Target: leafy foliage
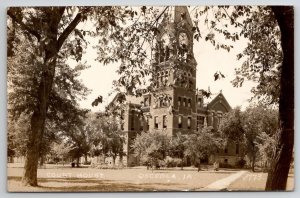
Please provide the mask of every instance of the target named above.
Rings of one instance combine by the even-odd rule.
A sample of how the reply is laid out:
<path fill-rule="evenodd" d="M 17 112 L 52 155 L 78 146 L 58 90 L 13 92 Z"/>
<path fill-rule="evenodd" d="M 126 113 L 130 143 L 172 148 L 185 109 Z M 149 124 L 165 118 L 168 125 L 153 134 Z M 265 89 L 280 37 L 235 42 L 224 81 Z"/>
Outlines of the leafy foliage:
<path fill-rule="evenodd" d="M 249 107 L 243 112 L 238 108 L 233 109 L 233 110 L 225 115 L 221 122 L 219 130 L 224 138 L 238 142 L 245 147 L 246 154 L 251 161 L 253 170 L 258 157 L 261 157 L 261 161 L 267 162 L 265 161 L 271 158 L 271 154 L 274 147 L 270 143 L 275 141 L 276 132 L 278 128 L 278 114 L 277 110 L 265 108 L 264 106 L 255 106 L 253 107 Z"/>
<path fill-rule="evenodd" d="M 219 129 L 220 130 L 222 135 L 225 139 L 229 139 L 237 142 L 242 141 L 244 138 L 244 134 L 243 121 L 242 114 L 243 114 L 240 108 L 238 107 L 236 108 L 224 115 L 225 116 L 221 119 Z"/>
<path fill-rule="evenodd" d="M 136 156 L 138 156 L 141 160 L 141 162 L 146 163 L 153 165 L 157 164 L 159 160 L 164 160 L 167 155 L 168 150 L 169 150 L 171 138 L 167 136 L 167 134 L 163 131 L 154 131 L 152 132 L 143 132 L 135 138 L 132 147 L 134 149 Z"/>
<path fill-rule="evenodd" d="M 188 156 L 192 159 L 196 160 L 200 160 L 204 158 L 208 157 L 212 154 L 216 153 L 219 148 L 223 148 L 224 147 L 224 143 L 223 139 L 218 133 L 213 130 L 213 127 L 205 127 L 193 134 L 190 134 L 187 138 L 187 139 L 184 144 L 186 148 L 184 152 L 186 156 Z"/>

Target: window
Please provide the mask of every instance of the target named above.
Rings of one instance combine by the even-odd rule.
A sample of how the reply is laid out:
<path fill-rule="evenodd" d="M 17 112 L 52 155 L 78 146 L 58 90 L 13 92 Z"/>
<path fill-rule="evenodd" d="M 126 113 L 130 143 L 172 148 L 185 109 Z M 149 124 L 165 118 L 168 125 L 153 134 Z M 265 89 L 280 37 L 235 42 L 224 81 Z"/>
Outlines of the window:
<path fill-rule="evenodd" d="M 224 153 L 228 153 L 228 150 L 227 145 L 225 149 L 224 148 Z"/>
<path fill-rule="evenodd" d="M 189 81 L 188 84 L 189 82 L 188 87 L 191 88 L 192 88 L 193 84 L 193 83 L 190 79 Z"/>
<path fill-rule="evenodd" d="M 124 116 L 125 112 L 126 111 L 122 110 L 121 111 L 120 119 L 123 120 L 124 120 Z"/>
<path fill-rule="evenodd" d="M 178 128 L 182 128 L 182 116 L 179 116 L 178 119 Z"/>
<path fill-rule="evenodd" d="M 163 115 L 163 128 L 167 128 L 167 116 L 165 115 Z"/>
<path fill-rule="evenodd" d="M 178 97 L 178 106 L 181 106 L 181 97 Z"/>
<path fill-rule="evenodd" d="M 166 86 L 168 82 L 168 76 L 166 74 L 163 79 L 163 85 Z"/>
<path fill-rule="evenodd" d="M 165 106 L 163 104 L 163 99 L 160 99 L 159 104 L 160 108 L 161 107 Z"/>
<path fill-rule="evenodd" d="M 186 104 L 186 98 L 183 98 L 183 105 L 185 108 Z"/>
<path fill-rule="evenodd" d="M 134 121 L 135 117 L 135 113 L 133 109 L 131 112 L 131 130 L 132 130 L 136 129 L 134 127 L 135 124 Z"/>
<path fill-rule="evenodd" d="M 140 131 L 143 131 L 144 129 L 144 120 L 141 120 L 140 125 Z"/>
<path fill-rule="evenodd" d="M 191 107 L 191 99 L 188 99 L 188 107 Z"/>
<path fill-rule="evenodd" d="M 149 106 L 149 99 L 150 98 L 146 97 L 144 99 L 144 105 L 145 107 Z"/>
<path fill-rule="evenodd" d="M 197 116 L 197 131 L 199 131 L 200 127 L 200 116 Z"/>
<path fill-rule="evenodd" d="M 158 129 L 158 117 L 156 115 L 154 118 L 154 128 L 157 129 Z"/>
<path fill-rule="evenodd" d="M 228 164 L 226 163 L 228 163 L 228 159 L 224 159 L 224 163 Z"/>
<path fill-rule="evenodd" d="M 149 118 L 147 118 L 147 126 L 146 130 L 149 131 L 150 126 L 149 125 Z"/>
<path fill-rule="evenodd" d="M 166 106 L 168 106 L 172 105 L 172 97 L 169 97 L 166 102 Z"/>
<path fill-rule="evenodd" d="M 202 102 L 202 98 L 198 98 L 197 104 L 200 108 Z"/>
<path fill-rule="evenodd" d="M 236 143 L 236 154 L 239 154 L 239 143 Z"/>
<path fill-rule="evenodd" d="M 187 128 L 190 129 L 191 129 L 191 117 L 188 117 L 187 124 Z"/>

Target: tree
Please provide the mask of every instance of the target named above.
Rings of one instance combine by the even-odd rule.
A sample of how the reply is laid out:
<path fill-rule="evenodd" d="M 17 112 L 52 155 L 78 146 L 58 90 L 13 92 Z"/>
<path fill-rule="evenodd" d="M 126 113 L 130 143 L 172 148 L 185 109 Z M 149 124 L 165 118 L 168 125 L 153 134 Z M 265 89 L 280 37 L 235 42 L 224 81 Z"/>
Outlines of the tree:
<path fill-rule="evenodd" d="M 276 133 L 272 135 L 265 133 L 267 132 L 262 132 L 258 137 L 259 141 L 255 143 L 258 149 L 259 155 L 259 159 L 261 163 L 264 168 L 264 171 L 268 171 L 270 167 L 270 163 L 272 160 L 272 156 L 274 156 L 276 149 L 276 143 L 278 140 L 278 132 L 274 132 Z"/>
<path fill-rule="evenodd" d="M 102 118 L 102 119 L 106 120 L 102 124 L 102 134 L 103 132 L 102 140 L 104 147 L 107 147 L 107 149 L 104 149 L 104 154 L 113 158 L 113 165 L 115 165 L 115 161 L 118 155 L 121 163 L 123 157 L 125 153 L 123 148 L 125 141 L 123 133 L 120 127 L 120 124 L 117 119 L 113 116 L 108 116 L 110 117 Z"/>
<path fill-rule="evenodd" d="M 279 119 L 280 123 L 279 128 L 279 137 L 276 151 L 272 159 L 272 168 L 269 170 L 266 190 L 284 190 L 286 187 L 289 169 L 292 158 L 294 142 L 294 8 L 291 6 L 260 6 L 256 7 L 250 6 L 219 6 L 219 9 L 214 13 L 213 20 L 209 21 L 206 16 L 205 23 L 211 30 L 224 34 L 225 38 L 230 39 L 234 41 L 239 39 L 239 35 L 249 39 L 250 50 L 246 50 L 242 53 L 249 55 L 248 58 L 253 67 L 249 64 L 245 64 L 245 76 L 250 79 L 256 78 L 261 83 L 252 91 L 259 97 L 264 95 L 268 103 L 276 103 L 278 100 L 279 108 Z M 219 28 L 215 25 L 223 19 L 229 19 L 230 25 L 237 27 L 243 27 L 238 36 L 236 30 L 233 34 L 227 29 L 228 25 Z M 210 36 L 206 36 L 205 39 L 215 45 L 214 34 L 209 32 Z M 208 6 L 196 13 L 196 15 L 202 15 L 212 8 Z M 197 31 L 195 38 L 201 38 L 200 30 L 196 29 Z M 227 45 L 220 45 L 223 49 L 230 50 Z M 272 69 L 277 66 L 277 71 Z M 217 50 L 219 45 L 216 45 Z"/>
<path fill-rule="evenodd" d="M 24 42 L 31 53 L 25 53 L 24 59 L 28 66 L 34 66 L 31 74 L 37 74 L 28 76 L 34 76 L 34 83 L 27 87 L 29 90 L 26 94 L 31 96 L 32 101 L 24 100 L 24 106 L 15 104 L 15 113 L 30 112 L 30 126 L 28 143 L 26 155 L 25 171 L 23 179 L 23 183 L 33 186 L 37 186 L 37 165 L 39 157 L 39 152 L 42 142 L 47 114 L 50 108 L 50 103 L 56 95 L 53 93 L 54 81 L 57 74 L 57 64 L 60 58 L 70 57 L 80 62 L 86 42 L 83 37 L 88 34 L 91 36 L 100 36 L 100 41 L 107 44 L 109 35 L 111 41 L 115 40 L 120 41 L 128 41 L 119 45 L 118 57 L 123 56 L 123 61 L 130 59 L 135 56 L 124 52 L 131 52 L 139 46 L 140 33 L 132 34 L 142 28 L 141 23 L 134 23 L 136 18 L 137 12 L 130 8 L 113 7 L 108 6 L 104 7 L 50 7 L 20 8 L 12 7 L 7 10 L 9 18 L 8 24 L 10 27 L 10 20 L 13 27 L 9 33 L 10 36 L 8 41 L 9 55 L 14 56 L 15 47 L 18 46 L 13 43 L 18 39 L 11 39 L 17 35 L 16 32 L 20 32 L 23 37 Z M 88 18 L 96 22 L 96 30 L 92 31 L 81 31 L 76 28 L 80 22 L 85 22 Z M 124 28 L 125 19 L 132 20 L 133 22 L 132 28 Z M 112 61 L 118 61 L 112 56 L 108 60 L 98 59 L 105 64 Z M 109 50 L 103 51 L 100 47 L 100 56 L 105 55 L 101 52 L 108 54 Z M 139 62 L 139 58 L 136 58 L 131 63 Z M 142 24 L 150 25 L 151 23 L 146 22 Z M 70 87 L 62 87 L 62 89 L 67 89 Z M 144 8 L 142 13 L 146 14 Z M 22 52 L 28 51 L 24 49 Z M 141 58 L 145 58 L 144 54 Z M 20 107 L 17 111 L 17 107 Z"/>
<path fill-rule="evenodd" d="M 201 159 L 208 157 L 212 154 L 216 153 L 218 149 L 223 147 L 224 145 L 223 139 L 221 138 L 217 132 L 214 132 L 213 127 L 205 127 L 194 133 L 188 136 L 186 141 L 185 142 L 185 155 L 190 157 L 196 160 L 198 160 L 198 171 L 202 170 L 201 169 Z"/>
<path fill-rule="evenodd" d="M 88 130 L 90 135 L 90 141 L 89 145 L 93 145 L 90 151 L 91 154 L 95 156 L 102 154 L 104 158 L 107 157 L 112 157 L 113 161 L 113 165 L 115 165 L 115 161 L 118 156 L 121 163 L 124 155 L 125 155 L 123 147 L 125 142 L 124 135 L 121 129 L 120 125 L 120 121 L 115 115 L 111 114 L 102 113 L 98 113 L 98 115 L 90 113 L 86 120 L 86 130 Z"/>
<path fill-rule="evenodd" d="M 263 114 L 264 113 L 262 109 L 258 107 L 254 108 L 247 108 L 242 119 L 243 119 L 243 126 L 245 133 L 246 148 L 247 154 L 251 161 L 251 165 L 253 173 L 255 170 L 255 165 L 258 153 L 258 148 L 256 144 L 259 140 L 259 136 L 263 131 L 263 124 L 262 120 Z"/>
<path fill-rule="evenodd" d="M 180 133 L 179 133 L 175 135 L 177 136 L 172 138 L 170 147 L 169 152 L 170 157 L 176 157 L 181 159 L 181 168 L 183 171 L 183 162 L 185 155 L 185 151 L 186 147 L 185 142 L 187 138 L 187 135 L 183 135 Z"/>
<path fill-rule="evenodd" d="M 238 108 L 233 109 L 232 111 L 225 114 L 220 124 L 220 132 L 225 139 L 241 143 L 246 148 L 245 153 L 251 161 L 252 172 L 255 170 L 255 164 L 259 156 L 263 156 L 266 155 L 261 152 L 266 149 L 272 149 L 269 144 L 273 141 L 269 139 L 276 136 L 275 133 L 278 127 L 278 112 L 274 109 L 267 108 L 264 106 L 253 106 L 248 108 L 244 111 L 242 111 Z M 270 152 L 267 153 L 270 155 Z M 270 156 L 267 158 L 270 159 Z"/>
<path fill-rule="evenodd" d="M 37 185 L 36 175 L 36 171 L 42 148 L 46 140 L 47 142 L 46 122 L 50 125 L 53 130 L 56 130 L 64 121 L 71 109 L 76 109 L 74 107 L 75 99 L 85 96 L 88 90 L 76 78 L 84 66 L 79 66 L 73 69 L 64 63 L 66 58 L 62 56 L 56 62 L 56 68 L 57 76 L 50 81 L 54 81 L 51 87 L 52 91 L 48 97 L 46 117 L 44 121 L 40 120 L 43 116 L 37 118 L 38 114 L 45 115 L 39 111 L 41 103 L 38 102 L 41 98 L 46 99 L 40 94 L 47 89 L 45 88 L 42 92 L 38 86 L 44 87 L 44 77 L 41 78 L 43 66 L 42 62 L 43 58 L 39 59 L 39 47 L 32 37 L 31 41 L 22 30 L 22 28 L 15 28 L 13 47 L 12 51 L 14 52 L 12 57 L 8 57 L 8 103 L 9 119 L 16 123 L 21 114 L 28 118 L 28 122 L 29 124 L 26 131 L 22 131 L 25 141 L 25 153 L 27 157 L 25 165 L 25 173 L 23 181 L 27 184 L 33 185 Z M 37 130 L 43 124 L 42 131 L 37 132 Z M 68 88 L 68 90 L 63 89 Z"/>
<path fill-rule="evenodd" d="M 51 146 L 51 154 L 52 158 L 57 158 L 61 160 L 64 166 L 65 162 L 66 158 L 67 159 L 72 148 L 72 146 L 67 144 L 62 139 L 62 141 L 58 143 L 54 142 Z"/>
<path fill-rule="evenodd" d="M 292 159 L 294 143 L 294 11 L 293 7 L 285 6 L 273 6 L 272 10 L 274 13 L 280 29 L 281 33 L 281 45 L 283 52 L 283 58 L 280 82 L 279 112 L 279 119 L 280 123 L 279 128 L 279 137 L 277 144 L 276 152 L 272 159 L 271 167 L 269 172 L 266 186 L 266 190 L 285 190 L 290 166 Z"/>
<path fill-rule="evenodd" d="M 159 164 L 159 160 L 163 160 L 167 156 L 170 146 L 171 138 L 163 131 L 154 131 L 150 132 L 143 132 L 135 138 L 132 147 L 135 151 L 135 155 L 139 157 L 142 163 L 146 163 L 152 167 L 160 165 Z"/>
<path fill-rule="evenodd" d="M 15 27 L 21 31 L 36 47 L 38 56 L 34 56 L 35 63 L 40 63 L 39 78 L 32 91 L 36 94 L 31 122 L 31 135 L 29 139 L 28 160 L 33 164 L 26 165 L 25 180 L 32 185 L 36 185 L 36 161 L 38 157 L 34 151 L 39 150 L 43 133 L 50 94 L 54 78 L 57 58 L 64 44 L 67 50 L 63 53 L 75 57 L 76 61 L 81 59 L 84 43 L 84 33 L 100 37 L 98 48 L 99 52 L 98 60 L 105 64 L 122 60 L 118 71 L 120 78 L 115 82 L 115 86 L 124 88 L 128 94 L 140 95 L 150 90 L 156 84 L 152 81 L 151 85 L 145 89 L 139 89 L 145 76 L 151 75 L 153 71 L 147 63 L 147 53 L 143 48 L 145 43 L 153 43 L 154 38 L 159 32 L 157 25 L 161 17 L 168 7 L 160 13 L 151 7 L 141 6 L 139 13 L 131 8 L 111 7 L 101 7 L 97 8 L 87 7 L 28 8 L 8 8 L 8 14 L 12 20 Z M 215 19 L 209 22 L 205 19 L 205 25 L 211 29 L 203 38 L 215 45 L 216 49 L 224 49 L 230 51 L 231 46 L 227 44 L 216 43 L 213 31 L 223 34 L 225 38 L 235 41 L 242 35 L 250 40 L 249 44 L 254 43 L 253 48 L 270 50 L 264 47 L 257 47 L 261 42 L 258 40 L 265 39 L 264 46 L 275 42 L 269 39 L 278 32 L 275 27 L 279 27 L 281 37 L 280 42 L 283 56 L 281 69 L 279 97 L 280 137 L 278 144 L 278 150 L 274 158 L 274 162 L 270 171 L 266 189 L 276 190 L 285 188 L 289 166 L 292 156 L 294 137 L 293 121 L 294 105 L 294 46 L 293 19 L 294 13 L 292 7 L 277 6 L 269 7 L 235 6 L 220 6 L 211 18 Z M 96 21 L 96 30 L 86 32 L 75 29 L 79 23 L 89 18 Z M 220 28 L 215 25 L 223 18 L 235 27 L 244 27 L 239 34 L 237 31 L 231 34 L 226 26 Z M 254 92 L 259 94 L 272 94 L 276 97 L 276 89 L 267 89 L 267 83 L 262 83 Z M 277 82 L 279 74 L 259 77 L 259 81 L 268 82 Z M 256 55 L 267 57 L 266 54 L 260 54 L 258 49 L 244 52 L 255 58 L 255 61 L 262 62 Z M 266 74 L 274 67 L 264 67 L 268 64 L 257 65 L 259 70 L 254 72 Z M 193 29 L 195 33 L 194 38 L 199 40 L 202 36 L 197 23 Z M 196 11 L 196 15 L 203 15 L 212 7 L 204 7 L 204 10 Z M 131 24 L 126 29 L 122 23 L 126 23 L 126 19 L 131 20 Z M 271 26 L 260 23 L 259 19 L 268 20 Z M 256 37 L 254 33 L 263 33 L 270 37 Z M 276 60 L 271 62 L 276 63 L 280 62 L 280 53 L 276 53 Z M 67 12 L 76 11 L 76 16 Z M 74 32 L 75 40 L 69 36 Z M 8 43 L 9 49 L 15 46 Z M 16 30 L 12 28 L 12 34 Z M 14 38 L 8 41 L 14 42 Z M 258 23 L 260 28 L 256 28 Z"/>
<path fill-rule="evenodd" d="M 245 133 L 243 125 L 243 117 L 242 119 L 243 113 L 239 107 L 237 107 L 232 110 L 224 115 L 220 122 L 219 130 L 223 137 L 226 139 L 232 140 L 236 142 L 243 142 Z"/>

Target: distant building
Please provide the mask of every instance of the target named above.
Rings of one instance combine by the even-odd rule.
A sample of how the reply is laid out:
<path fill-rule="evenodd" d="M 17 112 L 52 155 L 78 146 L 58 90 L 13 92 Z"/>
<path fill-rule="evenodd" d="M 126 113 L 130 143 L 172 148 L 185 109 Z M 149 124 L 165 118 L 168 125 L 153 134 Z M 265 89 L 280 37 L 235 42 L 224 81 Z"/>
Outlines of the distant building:
<path fill-rule="evenodd" d="M 124 164 L 128 166 L 134 166 L 139 164 L 139 160 L 134 155 L 131 145 L 137 134 L 143 131 L 147 131 L 164 130 L 168 135 L 173 136 L 180 132 L 184 134 L 189 134 L 198 130 L 205 125 L 212 126 L 217 129 L 223 114 L 230 111 L 231 107 L 221 92 L 217 95 L 209 103 L 205 104 L 202 91 L 197 91 L 196 86 L 196 68 L 197 64 L 193 52 L 193 26 L 186 6 L 175 6 L 173 9 L 166 13 L 159 28 L 160 33 L 157 37 L 157 51 L 153 65 L 156 71 L 155 82 L 156 82 L 155 97 L 151 94 L 146 94 L 142 97 L 126 96 L 126 108 L 122 115 L 124 123 L 122 127 L 126 139 L 126 143 L 123 148 L 127 154 L 124 158 Z M 241 149 L 238 144 L 231 143 L 224 149 L 206 159 L 208 163 L 212 163 L 217 160 L 221 163 L 235 165 L 241 156 Z M 119 96 L 116 96 L 112 103 L 116 101 Z M 141 110 L 144 116 L 141 116 Z"/>

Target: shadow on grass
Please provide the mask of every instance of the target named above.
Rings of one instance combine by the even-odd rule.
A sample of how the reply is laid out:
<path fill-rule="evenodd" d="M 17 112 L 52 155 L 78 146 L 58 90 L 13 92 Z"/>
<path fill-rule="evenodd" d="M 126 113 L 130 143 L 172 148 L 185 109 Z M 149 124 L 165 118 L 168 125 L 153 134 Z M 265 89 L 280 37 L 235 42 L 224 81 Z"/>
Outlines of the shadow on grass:
<path fill-rule="evenodd" d="M 141 183 L 143 184 L 136 183 L 136 184 L 125 182 L 114 182 L 107 180 L 92 179 L 88 178 L 89 179 L 83 178 L 39 178 L 38 180 L 39 186 L 35 188 L 37 191 L 54 192 L 52 191 L 75 192 L 83 192 L 87 191 L 94 192 L 118 192 L 125 191 L 129 192 L 138 191 L 144 191 L 148 192 L 155 191 L 178 191 L 181 189 L 175 189 L 169 188 L 177 184 L 173 183 Z M 21 177 L 13 176 L 9 176 L 7 180 L 21 182 Z M 58 186 L 49 186 L 49 183 L 56 183 Z M 76 184 L 72 186 L 65 186 L 66 182 L 68 184 Z M 25 190 L 17 190 L 16 188 L 15 192 L 22 192 Z"/>

